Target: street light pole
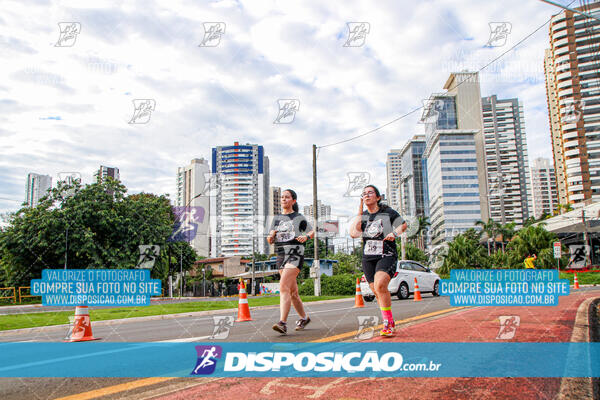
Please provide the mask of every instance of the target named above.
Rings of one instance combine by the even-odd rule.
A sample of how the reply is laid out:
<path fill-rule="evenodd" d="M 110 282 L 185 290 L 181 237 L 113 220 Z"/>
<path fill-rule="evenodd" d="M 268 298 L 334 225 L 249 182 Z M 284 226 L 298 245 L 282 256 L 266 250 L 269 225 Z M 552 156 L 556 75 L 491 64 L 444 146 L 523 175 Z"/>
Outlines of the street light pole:
<path fill-rule="evenodd" d="M 313 237 L 314 241 L 314 257 L 312 267 L 313 271 L 315 271 L 316 275 L 314 279 L 314 296 L 321 296 L 320 266 L 319 255 L 318 228 L 318 220 L 317 197 L 317 167 L 316 156 L 317 146 L 313 143 L 313 219 L 314 225 L 313 229 L 314 235 Z"/>
<path fill-rule="evenodd" d="M 170 265 L 171 267 L 171 263 L 170 254 L 171 246 L 169 243 L 169 275 L 168 279 L 169 287 L 169 296 L 172 297 L 173 291 L 173 286 L 171 270 Z M 201 196 L 204 193 L 200 193 L 190 199 L 184 207 L 185 210 L 190 205 L 193 200 Z M 180 278 L 183 283 L 182 270 L 182 259 L 181 255 L 180 256 Z M 191 216 L 187 212 L 186 217 L 186 218 L 189 224 L 189 217 Z M 180 296 L 181 298 L 182 285 L 181 283 L 180 286 Z M 190 241 L 189 239 L 188 244 L 190 244 L 191 240 Z M 182 248 L 180 252 L 180 255 L 182 252 Z"/>
<path fill-rule="evenodd" d="M 203 268 L 202 270 L 203 274 L 203 297 L 206 297 L 205 290 L 205 270 L 207 269 Z"/>

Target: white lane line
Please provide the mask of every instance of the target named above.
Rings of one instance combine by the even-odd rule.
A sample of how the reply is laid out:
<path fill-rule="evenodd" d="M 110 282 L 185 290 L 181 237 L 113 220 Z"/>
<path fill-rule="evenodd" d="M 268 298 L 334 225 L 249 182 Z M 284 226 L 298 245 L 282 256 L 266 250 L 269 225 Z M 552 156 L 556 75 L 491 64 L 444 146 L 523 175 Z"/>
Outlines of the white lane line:
<path fill-rule="evenodd" d="M 183 338 L 175 339 L 171 339 L 158 341 L 154 341 L 154 343 L 162 343 L 181 342 L 193 342 L 200 341 L 211 338 L 211 336 L 201 336 L 199 337 Z"/>

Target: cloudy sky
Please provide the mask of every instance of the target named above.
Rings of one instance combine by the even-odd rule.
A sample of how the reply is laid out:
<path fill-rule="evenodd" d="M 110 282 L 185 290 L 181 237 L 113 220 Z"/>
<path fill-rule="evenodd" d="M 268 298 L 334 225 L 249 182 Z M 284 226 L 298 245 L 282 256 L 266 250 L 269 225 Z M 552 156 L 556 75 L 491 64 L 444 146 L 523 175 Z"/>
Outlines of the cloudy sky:
<path fill-rule="evenodd" d="M 210 157 L 211 147 L 239 142 L 263 144 L 271 163 L 271 185 L 296 188 L 301 206 L 312 200 L 311 145 L 324 146 L 367 132 L 420 106 L 431 93 L 441 92 L 450 72 L 479 69 L 540 27 L 559 9 L 536 0 L 380 2 L 258 1 L 190 1 L 86 2 L 72 1 L 8 1 L 3 1 L 0 16 L 0 48 L 2 77 L 0 84 L 0 213 L 18 209 L 24 198 L 27 172 L 52 175 L 54 183 L 61 172 L 80 172 L 87 183 L 101 164 L 118 167 L 129 192 L 168 193 L 174 199 L 176 169 L 194 158 Z M 547 25 L 481 73 L 481 96 L 496 94 L 501 98 L 517 97 L 523 102 L 530 159 L 551 154 L 543 70 L 543 54 L 548 45 Z M 422 129 L 417 112 L 370 135 L 347 143 L 321 148 L 318 155 L 319 197 L 339 215 L 354 213 L 358 202 L 345 196 L 348 172 L 367 171 L 380 190 L 385 191 L 385 163 L 387 150 L 399 147 Z M 298 99 L 299 109 L 292 124 L 273 124 L 279 113 L 278 99 Z M 504 46 L 487 46 L 492 22 L 507 22 L 510 32 Z M 135 99 L 152 99 L 154 106 L 147 123 L 132 123 Z M 360 39 L 349 42 L 349 22 L 365 22 L 368 29 L 363 45 Z M 225 29 L 220 38 L 205 41 L 205 26 Z M 65 34 L 65 22 L 76 23 L 74 39 Z"/>

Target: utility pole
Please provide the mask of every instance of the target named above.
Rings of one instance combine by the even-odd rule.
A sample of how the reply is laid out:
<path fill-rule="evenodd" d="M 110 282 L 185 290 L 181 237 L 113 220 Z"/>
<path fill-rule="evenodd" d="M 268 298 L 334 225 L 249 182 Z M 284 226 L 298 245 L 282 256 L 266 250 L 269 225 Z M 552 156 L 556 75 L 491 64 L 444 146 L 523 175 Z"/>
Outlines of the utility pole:
<path fill-rule="evenodd" d="M 66 271 L 67 267 L 68 251 L 68 225 L 67 225 L 66 229 L 66 233 L 65 250 L 65 261 L 64 268 Z"/>
<path fill-rule="evenodd" d="M 183 246 L 181 246 L 180 251 L 180 275 L 179 280 L 180 278 L 180 290 L 179 297 L 182 297 L 183 292 L 183 280 L 182 261 L 182 252 Z"/>
<path fill-rule="evenodd" d="M 173 296 L 172 274 L 171 255 L 171 245 L 169 245 L 168 248 L 168 265 L 169 273 L 168 277 L 169 289 L 169 297 L 172 298 Z"/>
<path fill-rule="evenodd" d="M 583 207 L 582 212 L 583 233 L 584 239 L 584 246 L 588 246 L 589 244 L 588 240 L 587 227 L 585 217 L 585 210 Z M 586 254 L 586 267 L 590 266 L 591 264 L 590 254 Z M 591 254 L 591 245 L 590 247 L 590 252 Z"/>
<path fill-rule="evenodd" d="M 400 237 L 401 243 L 401 258 L 402 260 L 406 260 L 406 253 L 405 249 L 406 237 L 406 233 L 404 232 L 403 231 Z"/>
<path fill-rule="evenodd" d="M 318 223 L 317 200 L 317 169 L 316 156 L 317 146 L 313 143 L 313 201 L 314 241 L 314 256 L 313 260 L 312 269 L 316 275 L 314 278 L 314 296 L 321 296 L 320 267 L 319 254 L 318 231 Z"/>

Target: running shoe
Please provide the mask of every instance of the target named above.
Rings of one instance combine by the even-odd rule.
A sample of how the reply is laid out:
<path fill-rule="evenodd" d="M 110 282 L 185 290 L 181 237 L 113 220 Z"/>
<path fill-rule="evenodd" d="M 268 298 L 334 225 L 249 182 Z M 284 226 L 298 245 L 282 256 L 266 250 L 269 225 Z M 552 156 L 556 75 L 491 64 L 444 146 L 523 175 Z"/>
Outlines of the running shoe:
<path fill-rule="evenodd" d="M 394 331 L 395 326 L 395 322 L 393 321 L 384 320 L 384 326 L 380 333 L 381 336 L 392 336 Z"/>
<path fill-rule="evenodd" d="M 307 316 L 305 319 L 298 319 L 300 320 L 296 321 L 296 325 L 297 325 L 295 329 L 297 331 L 303 330 L 307 324 L 308 325 L 311 322 L 310 317 Z"/>
<path fill-rule="evenodd" d="M 287 327 L 285 322 L 281 321 L 277 322 L 279 323 L 273 325 L 272 329 L 282 334 L 287 334 Z"/>

